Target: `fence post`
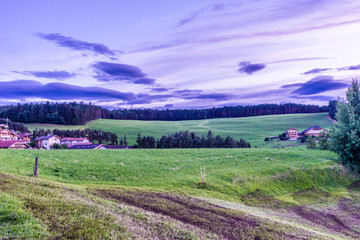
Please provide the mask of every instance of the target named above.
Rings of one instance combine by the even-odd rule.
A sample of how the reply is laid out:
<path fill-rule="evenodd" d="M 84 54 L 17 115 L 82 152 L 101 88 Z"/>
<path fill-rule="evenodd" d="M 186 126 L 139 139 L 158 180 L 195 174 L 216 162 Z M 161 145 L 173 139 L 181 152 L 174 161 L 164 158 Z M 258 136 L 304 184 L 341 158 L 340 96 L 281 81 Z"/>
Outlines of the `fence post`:
<path fill-rule="evenodd" d="M 38 177 L 38 157 L 36 157 L 35 160 L 34 175 L 36 177 Z"/>

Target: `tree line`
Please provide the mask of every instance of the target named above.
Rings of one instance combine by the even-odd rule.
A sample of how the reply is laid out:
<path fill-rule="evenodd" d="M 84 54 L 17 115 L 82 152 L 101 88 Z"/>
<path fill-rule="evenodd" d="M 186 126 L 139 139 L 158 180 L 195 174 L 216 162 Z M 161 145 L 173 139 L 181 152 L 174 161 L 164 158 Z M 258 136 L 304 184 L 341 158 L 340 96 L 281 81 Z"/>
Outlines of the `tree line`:
<path fill-rule="evenodd" d="M 201 137 L 197 136 L 194 132 L 184 131 L 180 131 L 166 136 L 162 136 L 160 139 L 156 139 L 152 136 L 143 136 L 139 133 L 134 147 L 139 148 L 157 148 L 161 149 L 170 148 L 249 148 L 252 146 L 246 140 L 242 139 L 238 141 L 229 136 L 224 138 L 219 135 L 215 136 L 213 135 L 212 131 L 209 131 L 206 136 L 202 135 Z"/>
<path fill-rule="evenodd" d="M 14 122 L 10 120 L 4 118 L 0 118 L 0 124 L 8 124 L 9 129 L 14 131 L 23 133 L 25 132 L 29 132 L 28 128 L 23 124 L 18 122 Z"/>
<path fill-rule="evenodd" d="M 55 124 L 78 125 L 86 124 L 89 121 L 101 118 L 109 118 L 109 111 L 101 107 L 90 104 L 92 103 L 86 104 L 82 102 L 78 103 L 74 102 L 66 103 L 53 103 L 48 102 L 44 103 L 40 103 L 20 104 L 0 107 L 0 118 L 8 118 L 13 121 L 17 122 L 28 123 L 50 123 Z"/>
<path fill-rule="evenodd" d="M 20 104 L 0 107 L 0 118 L 8 118 L 14 122 L 31 123 L 47 123 L 73 125 L 83 125 L 90 121 L 102 118 L 107 119 L 130 120 L 157 120 L 168 121 L 193 120 L 219 118 L 245 117 L 252 116 L 301 113 L 310 113 L 329 112 L 329 106 L 308 105 L 291 103 L 281 104 L 265 104 L 246 106 L 228 106 L 216 108 L 200 109 L 177 109 L 173 110 L 141 109 L 119 109 L 111 110 L 88 103 L 90 104 L 72 102 L 68 103 L 53 103 L 47 102 L 45 103 L 40 103 Z"/>

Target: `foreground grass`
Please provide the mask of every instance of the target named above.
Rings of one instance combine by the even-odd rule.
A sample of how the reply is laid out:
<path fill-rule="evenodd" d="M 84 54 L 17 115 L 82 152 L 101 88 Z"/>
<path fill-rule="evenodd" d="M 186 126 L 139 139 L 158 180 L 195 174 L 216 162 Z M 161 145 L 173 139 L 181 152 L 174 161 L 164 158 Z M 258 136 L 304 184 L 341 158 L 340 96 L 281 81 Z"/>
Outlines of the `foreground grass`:
<path fill-rule="evenodd" d="M 26 124 L 27 127 L 32 130 L 36 128 L 52 129 L 56 128 L 61 129 L 81 129 L 85 128 L 98 129 L 102 129 L 106 131 L 114 132 L 121 136 L 126 134 L 130 144 L 135 144 L 136 138 L 139 132 L 145 135 L 151 135 L 159 138 L 164 135 L 178 131 L 192 131 L 200 135 L 205 134 L 210 130 L 224 137 L 230 136 L 237 139 L 242 138 L 250 142 L 253 146 L 272 147 L 280 147 L 293 144 L 293 142 L 282 142 L 276 141 L 269 143 L 264 142 L 265 136 L 277 136 L 291 127 L 297 128 L 301 131 L 309 127 L 316 125 L 326 128 L 330 127 L 331 122 L 327 117 L 328 113 L 318 113 L 314 114 L 297 114 L 279 115 L 261 116 L 241 118 L 233 118 L 215 119 L 188 121 L 146 121 L 124 120 L 117 120 L 101 119 L 93 121 L 84 126 L 69 126 L 49 124 Z"/>
<path fill-rule="evenodd" d="M 153 150 L 60 150 L 53 151 L 29 150 L 0 150 L 0 238 L 37 239 L 210 239 L 337 239 L 356 238 L 360 236 L 357 223 L 359 206 L 356 177 L 345 172 L 336 162 L 337 157 L 333 152 L 298 149 L 175 149 Z M 205 199 L 220 199 L 233 202 L 233 209 L 252 207 L 257 208 L 255 216 L 250 209 L 245 212 L 221 208 L 194 197 Z M 31 177 L 34 157 L 39 157 L 39 178 Z M 206 182 L 202 184 L 199 169 L 205 166 Z M 286 216 L 286 221 L 278 220 L 285 212 L 289 212 L 291 216 Z M 333 210 L 325 210 L 335 205 L 340 206 Z M 17 216 L 15 221 L 11 216 Z"/>
<path fill-rule="evenodd" d="M 49 234 L 46 229 L 46 227 L 29 213 L 24 210 L 24 206 L 22 202 L 7 194 L 0 192 L 0 239 L 36 239 L 44 237 L 49 236 Z"/>
<path fill-rule="evenodd" d="M 333 152 L 287 149 L 165 149 L 163 150 L 86 150 L 26 151 L 2 150 L 0 157 L 0 171 L 27 176 L 31 175 L 33 165 L 35 157 L 39 157 L 41 178 L 67 183 L 80 184 L 115 185 L 134 188 L 154 189 L 207 197 L 213 197 L 236 201 L 241 201 L 241 196 L 251 193 L 257 190 L 272 196 L 287 197 L 289 201 L 295 201 L 290 195 L 296 192 L 314 187 L 324 191 L 341 192 L 354 180 L 342 174 L 334 162 L 337 156 Z M 206 167 L 206 184 L 201 184 L 200 167 Z"/>

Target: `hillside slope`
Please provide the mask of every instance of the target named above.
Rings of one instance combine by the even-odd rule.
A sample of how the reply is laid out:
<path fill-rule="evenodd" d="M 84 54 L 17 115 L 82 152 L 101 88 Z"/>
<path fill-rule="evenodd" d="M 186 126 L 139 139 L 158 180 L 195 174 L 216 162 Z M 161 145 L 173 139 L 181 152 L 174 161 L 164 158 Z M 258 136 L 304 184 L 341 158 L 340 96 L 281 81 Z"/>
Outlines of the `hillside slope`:
<path fill-rule="evenodd" d="M 230 136 L 237 139 L 242 138 L 250 142 L 253 146 L 270 147 L 282 146 L 292 144 L 288 142 L 279 142 L 275 141 L 270 143 L 265 143 L 263 139 L 267 136 L 277 136 L 291 127 L 297 128 L 301 131 L 312 126 L 317 125 L 327 129 L 333 123 L 327 117 L 327 113 L 317 113 L 315 114 L 297 114 L 279 115 L 261 116 L 241 118 L 231 118 L 185 121 L 146 121 L 124 120 L 117 120 L 99 119 L 91 122 L 84 126 L 72 126 L 41 124 L 26 124 L 27 127 L 32 130 L 36 128 L 52 129 L 56 128 L 61 129 L 67 129 L 86 128 L 97 129 L 101 128 L 105 131 L 114 132 L 121 136 L 126 134 L 130 144 L 135 144 L 137 134 L 140 132 L 143 136 L 150 135 L 157 137 L 178 131 L 192 131 L 199 134 L 206 134 L 209 129 L 213 131 L 215 135 L 219 134 L 224 137 Z"/>
<path fill-rule="evenodd" d="M 0 157 L 0 205 L 6 202 L 13 207 L 14 213 L 4 212 L 8 217 L 0 218 L 0 238 L 23 238 L 66 239 L 70 238 L 95 239 L 233 239 L 360 239 L 359 207 L 360 185 L 356 177 L 349 174 L 335 163 L 337 156 L 332 152 L 295 149 L 173 149 L 168 150 L 77 150 L 38 151 L 2 150 Z M 40 178 L 30 178 L 34 157 L 39 157 L 40 167 Z M 205 167 L 206 178 L 205 183 L 201 183 L 200 167 Z"/>

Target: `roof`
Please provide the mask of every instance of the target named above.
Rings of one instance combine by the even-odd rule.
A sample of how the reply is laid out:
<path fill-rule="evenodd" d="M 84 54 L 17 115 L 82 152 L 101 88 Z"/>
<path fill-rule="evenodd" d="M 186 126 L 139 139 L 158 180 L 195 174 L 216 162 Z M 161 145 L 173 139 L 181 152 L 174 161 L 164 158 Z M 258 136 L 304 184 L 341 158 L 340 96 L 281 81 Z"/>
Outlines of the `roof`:
<path fill-rule="evenodd" d="M 31 135 L 31 133 L 20 133 L 22 134 L 18 134 L 20 138 L 26 137 L 30 137 Z"/>
<path fill-rule="evenodd" d="M 18 134 L 8 129 L 3 129 L 1 130 L 0 131 L 1 132 L 5 132 L 3 131 L 8 132 L 9 132 L 15 135 L 19 135 Z"/>
<path fill-rule="evenodd" d="M 293 130 L 294 131 L 300 131 L 297 129 L 293 128 L 289 128 L 287 131 Z"/>
<path fill-rule="evenodd" d="M 51 135 L 53 136 L 42 136 L 35 139 L 34 141 L 47 140 L 53 137 L 58 137 L 56 138 L 62 139 L 60 137 L 56 135 Z"/>
<path fill-rule="evenodd" d="M 8 148 L 14 144 L 17 143 L 21 143 L 20 141 L 14 140 L 12 141 L 0 141 L 0 148 Z"/>
<path fill-rule="evenodd" d="M 69 149 L 98 149 L 104 146 L 103 144 L 77 144 L 75 145 L 74 145 L 68 148 Z"/>
<path fill-rule="evenodd" d="M 112 145 L 105 145 L 104 147 L 107 149 L 128 149 L 132 147 L 130 146 L 126 146 Z"/>
<path fill-rule="evenodd" d="M 313 126 L 311 127 L 310 127 L 300 133 L 304 133 L 312 129 L 314 130 L 318 130 L 319 131 L 324 129 L 318 126 Z"/>
<path fill-rule="evenodd" d="M 62 141 L 80 141 L 87 140 L 87 138 L 77 138 L 69 137 L 66 137 L 62 138 Z"/>

